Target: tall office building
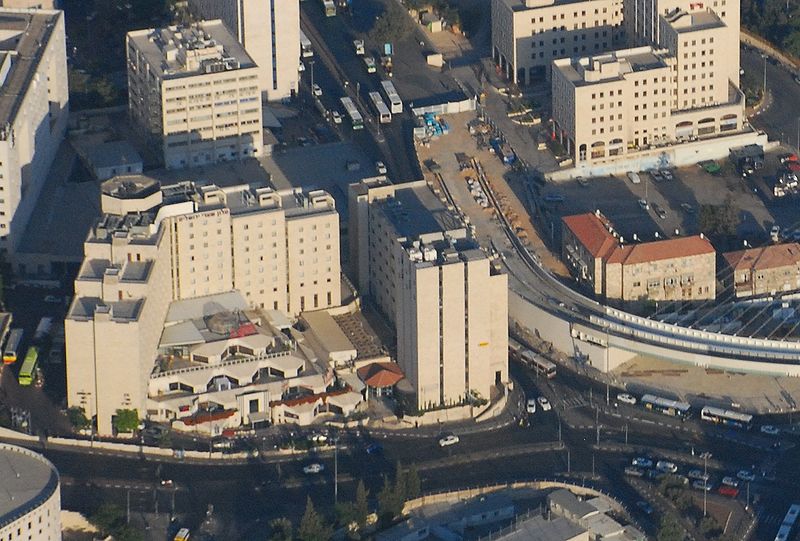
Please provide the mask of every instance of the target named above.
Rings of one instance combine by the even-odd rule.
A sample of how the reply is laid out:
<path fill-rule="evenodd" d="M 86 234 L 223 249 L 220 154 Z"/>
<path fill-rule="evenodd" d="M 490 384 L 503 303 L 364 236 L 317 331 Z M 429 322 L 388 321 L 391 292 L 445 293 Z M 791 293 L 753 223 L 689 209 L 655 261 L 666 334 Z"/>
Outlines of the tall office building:
<path fill-rule="evenodd" d="M 380 178 L 363 181 L 350 187 L 349 210 L 350 263 L 353 276 L 361 293 L 370 297 L 395 327 L 397 338 L 397 361 L 414 390 L 417 407 L 422 410 L 462 403 L 471 395 L 489 398 L 492 386 L 507 381 L 508 307 L 507 276 L 496 269 L 468 233 L 460 219 L 446 208 L 424 181 L 392 185 Z"/>
<path fill-rule="evenodd" d="M 130 119 L 154 150 L 162 155 L 167 168 L 190 167 L 262 155 L 263 148 L 261 100 L 257 65 L 220 20 L 198 22 L 190 26 L 141 30 L 128 33 L 126 40 Z"/>
<path fill-rule="evenodd" d="M 293 96 L 298 90 L 300 47 L 300 25 L 299 2 L 285 2 L 277 0 L 190 0 L 189 5 L 192 12 L 203 19 L 221 19 L 243 46 L 258 66 L 259 80 L 264 101 L 278 101 Z"/>
<path fill-rule="evenodd" d="M 85 258 L 75 282 L 75 297 L 65 320 L 68 399 L 70 406 L 82 406 L 89 415 L 97 417 L 98 432 L 110 435 L 116 409 L 137 409 L 142 416 L 146 412 L 147 380 L 153 369 L 161 332 L 170 302 L 239 290 L 250 307 L 281 310 L 292 315 L 341 304 L 339 254 L 338 217 L 332 196 L 322 191 L 276 191 L 259 184 L 224 187 L 184 183 L 161 188 L 153 179 L 137 176 L 115 178 L 103 184 L 101 204 L 104 214 L 84 242 Z"/>
<path fill-rule="evenodd" d="M 0 12 L 0 253 L 13 252 L 18 245 L 65 132 L 68 116 L 68 96 L 64 17 L 62 11 L 42 10 L 33 11 L 2 8 Z"/>

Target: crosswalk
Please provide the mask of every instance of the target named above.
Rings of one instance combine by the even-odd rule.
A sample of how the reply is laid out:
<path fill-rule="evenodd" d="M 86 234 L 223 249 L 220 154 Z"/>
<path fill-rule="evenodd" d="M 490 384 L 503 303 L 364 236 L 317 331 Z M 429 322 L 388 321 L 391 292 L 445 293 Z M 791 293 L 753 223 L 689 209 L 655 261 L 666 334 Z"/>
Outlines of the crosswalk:
<path fill-rule="evenodd" d="M 785 513 L 771 512 L 769 508 L 762 508 L 759 512 L 757 516 L 758 523 L 763 526 L 770 526 L 768 525 L 780 526 L 784 518 Z"/>
<path fill-rule="evenodd" d="M 588 401 L 584 397 L 580 395 L 573 395 L 569 396 L 564 396 L 560 397 L 561 409 L 570 409 L 582 407 L 588 405 Z"/>

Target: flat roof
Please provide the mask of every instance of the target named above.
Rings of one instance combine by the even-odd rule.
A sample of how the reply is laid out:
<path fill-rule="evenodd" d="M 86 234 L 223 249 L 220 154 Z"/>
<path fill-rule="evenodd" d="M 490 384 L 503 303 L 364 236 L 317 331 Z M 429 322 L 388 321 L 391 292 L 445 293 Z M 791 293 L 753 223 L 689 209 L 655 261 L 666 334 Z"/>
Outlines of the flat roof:
<path fill-rule="evenodd" d="M 552 6 L 575 4 L 581 3 L 592 4 L 594 0 L 560 0 L 540 1 L 535 6 L 527 6 L 525 0 L 503 0 L 503 3 L 513 11 L 523 11 L 532 10 L 551 7 Z"/>
<path fill-rule="evenodd" d="M 242 311 L 247 310 L 248 306 L 246 302 L 239 291 L 235 290 L 229 292 L 181 300 L 173 301 L 170 305 L 165 320 L 165 324 L 167 323 L 197 319 L 223 312 Z"/>
<path fill-rule="evenodd" d="M 203 63 L 208 62 L 223 62 L 228 59 L 232 59 L 222 71 L 234 71 L 241 68 L 255 67 L 255 63 L 242 46 L 220 20 L 216 19 L 194 23 L 189 26 L 173 26 L 155 29 L 153 28 L 129 32 L 127 36 L 143 56 L 154 73 L 161 79 L 173 79 L 207 73 Z"/>
<path fill-rule="evenodd" d="M 513 525 L 514 530 L 500 538 L 504 541 L 526 541 L 530 540 L 543 541 L 569 541 L 587 532 L 587 530 L 570 521 L 561 517 L 557 517 L 551 520 L 547 520 L 543 517 L 538 515 L 528 519 L 518 522 Z"/>
<path fill-rule="evenodd" d="M 36 10 L 38 11 L 4 9 L 0 8 L 0 50 L 15 52 L 8 75 L 0 88 L 0 126 L 13 125 L 18 111 L 41 60 L 42 53 L 48 44 L 57 21 L 62 15 L 62 11 L 54 11 Z M 0 133 L 3 140 L 7 134 Z"/>
<path fill-rule="evenodd" d="M 8 444 L 0 443 L 0 485 L 3 489 L 0 493 L 0 529 L 40 505 L 58 489 L 59 480 L 57 471 L 53 465 L 42 456 L 20 447 Z"/>
<path fill-rule="evenodd" d="M 394 226 L 399 236 L 408 238 L 413 240 L 424 234 L 449 231 L 456 229 L 462 229 L 464 225 L 442 202 L 427 185 L 406 187 L 399 184 L 393 196 L 376 202 L 375 204 L 380 207 L 387 218 Z"/>
<path fill-rule="evenodd" d="M 103 168 L 134 164 L 142 165 L 142 157 L 130 142 L 123 140 L 98 144 L 91 147 L 88 154 L 88 158 L 94 168 L 98 169 Z"/>
<path fill-rule="evenodd" d="M 329 353 L 356 350 L 354 346 L 344 333 L 334 318 L 325 310 L 320 310 L 311 312 L 301 312 L 301 318 L 306 322 L 325 350 Z"/>
<path fill-rule="evenodd" d="M 575 58 L 564 58 L 553 61 L 553 66 L 568 80 L 576 86 L 587 86 L 605 83 L 609 81 L 624 79 L 629 73 L 669 67 L 664 58 L 664 51 L 655 49 L 649 45 L 636 48 L 607 52 L 598 55 Z M 601 73 L 593 67 L 601 68 L 608 64 L 619 64 L 618 70 L 609 70 L 606 75 Z M 596 80 L 586 80 L 585 74 L 597 74 Z"/>
<path fill-rule="evenodd" d="M 725 27 L 725 23 L 710 9 L 690 13 L 680 9 L 664 17 L 678 33 L 691 32 L 713 28 L 720 28 Z"/>

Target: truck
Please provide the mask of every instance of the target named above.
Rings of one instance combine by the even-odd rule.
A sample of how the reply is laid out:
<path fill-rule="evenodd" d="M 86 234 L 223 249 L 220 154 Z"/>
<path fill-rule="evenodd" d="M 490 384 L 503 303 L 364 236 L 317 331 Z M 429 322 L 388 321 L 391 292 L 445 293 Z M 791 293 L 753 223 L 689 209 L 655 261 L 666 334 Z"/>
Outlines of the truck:
<path fill-rule="evenodd" d="M 40 342 L 48 338 L 52 329 L 53 325 L 53 317 L 42 317 L 35 331 L 34 336 L 34 341 Z"/>
<path fill-rule="evenodd" d="M 355 50 L 356 55 L 360 56 L 365 54 L 365 49 L 364 40 L 358 39 L 357 39 L 353 41 L 353 45 Z"/>
<path fill-rule="evenodd" d="M 326 17 L 332 17 L 337 15 L 337 9 L 335 4 L 333 0 L 323 0 L 323 6 Z"/>
<path fill-rule="evenodd" d="M 516 155 L 509 145 L 505 142 L 499 139 L 495 139 L 492 143 L 495 152 L 505 165 L 509 165 L 513 164 L 516 160 Z"/>
<path fill-rule="evenodd" d="M 381 64 L 387 77 L 392 77 L 392 72 L 393 68 L 391 56 L 381 56 Z"/>

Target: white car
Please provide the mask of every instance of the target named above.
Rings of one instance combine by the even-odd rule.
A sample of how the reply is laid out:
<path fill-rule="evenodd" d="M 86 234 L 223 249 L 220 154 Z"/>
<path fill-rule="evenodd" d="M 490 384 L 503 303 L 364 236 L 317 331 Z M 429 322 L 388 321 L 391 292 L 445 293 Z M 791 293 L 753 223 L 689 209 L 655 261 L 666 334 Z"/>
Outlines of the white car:
<path fill-rule="evenodd" d="M 312 85 L 312 91 L 313 95 L 318 97 L 322 96 L 323 93 L 321 87 L 317 84 L 316 83 Z"/>
<path fill-rule="evenodd" d="M 536 412 L 536 400 L 534 399 L 528 399 L 526 405 L 526 412 L 529 414 L 535 414 Z"/>
<path fill-rule="evenodd" d="M 546 397 L 542 396 L 541 396 L 537 398 L 538 403 L 542 410 L 543 411 L 549 411 L 553 408 L 552 407 L 549 401 Z"/>
<path fill-rule="evenodd" d="M 644 457 L 638 457 L 633 459 L 632 459 L 631 463 L 633 467 L 634 466 L 642 468 L 652 468 L 653 464 L 652 460 Z"/>
<path fill-rule="evenodd" d="M 376 161 L 375 164 L 376 169 L 378 173 L 378 174 L 383 175 L 387 174 L 387 169 L 383 161 Z"/>
<path fill-rule="evenodd" d="M 740 470 L 736 475 L 737 478 L 743 481 L 754 481 L 755 479 L 755 475 L 752 471 L 746 470 Z"/>
<path fill-rule="evenodd" d="M 309 440 L 316 443 L 325 443 L 328 439 L 327 435 L 326 435 L 322 433 L 317 432 L 310 434 L 308 437 Z"/>
<path fill-rule="evenodd" d="M 324 466 L 319 463 L 313 463 L 303 467 L 303 472 L 306 474 L 316 474 L 320 473 L 324 470 Z"/>
<path fill-rule="evenodd" d="M 765 434 L 772 435 L 779 435 L 780 431 L 778 428 L 772 425 L 765 425 L 761 426 L 760 431 Z"/>
<path fill-rule="evenodd" d="M 460 441 L 458 436 L 451 434 L 439 439 L 439 446 L 442 447 L 450 446 L 456 444 Z"/>
<path fill-rule="evenodd" d="M 331 113 L 331 115 L 332 119 L 335 124 L 341 124 L 342 122 L 342 117 L 338 111 L 334 110 Z"/>
<path fill-rule="evenodd" d="M 620 402 L 632 405 L 634 405 L 637 403 L 637 399 L 633 396 L 629 394 L 625 393 L 621 393 L 617 395 L 617 400 Z"/>
<path fill-rule="evenodd" d="M 688 472 L 687 477 L 694 480 L 703 481 L 707 481 L 710 479 L 710 475 L 706 473 L 704 474 L 702 470 L 698 469 L 694 469 Z"/>
<path fill-rule="evenodd" d="M 678 469 L 677 465 L 671 462 L 661 460 L 656 463 L 656 469 L 663 472 L 668 473 L 677 473 Z"/>
<path fill-rule="evenodd" d="M 45 303 L 54 304 L 58 304 L 62 302 L 62 298 L 54 295 L 48 295 L 44 297 L 44 301 Z"/>

